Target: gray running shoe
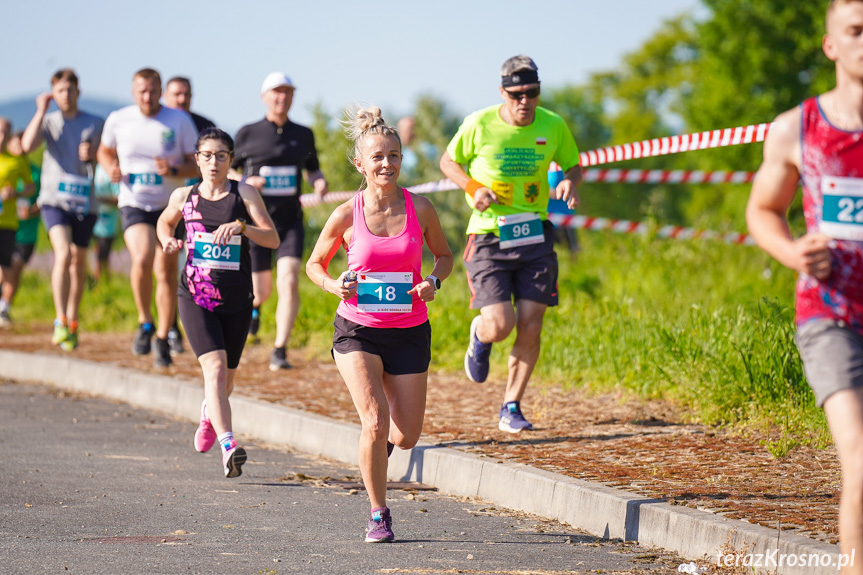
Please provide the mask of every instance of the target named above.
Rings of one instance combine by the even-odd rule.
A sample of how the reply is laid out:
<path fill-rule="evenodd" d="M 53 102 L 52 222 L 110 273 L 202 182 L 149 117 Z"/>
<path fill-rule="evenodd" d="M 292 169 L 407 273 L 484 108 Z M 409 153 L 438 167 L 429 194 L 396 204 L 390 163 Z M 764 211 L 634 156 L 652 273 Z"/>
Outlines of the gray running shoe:
<path fill-rule="evenodd" d="M 139 325 L 134 338 L 132 346 L 132 353 L 136 355 L 148 355 L 151 351 L 151 340 L 155 332 L 155 326 L 151 323 L 145 323 Z"/>
<path fill-rule="evenodd" d="M 155 354 L 154 367 L 167 367 L 171 365 L 172 361 L 170 353 L 169 343 L 167 339 L 161 339 L 157 337 L 154 340 L 154 352 Z"/>
<path fill-rule="evenodd" d="M 283 348 L 274 348 L 271 355 L 269 367 L 270 371 L 278 371 L 284 369 L 290 369 L 294 367 L 289 363 L 286 358 L 286 350 Z"/>
<path fill-rule="evenodd" d="M 182 336 L 178 328 L 176 327 L 171 327 L 169 331 L 167 340 L 168 342 L 170 354 L 174 356 L 185 352 Z"/>

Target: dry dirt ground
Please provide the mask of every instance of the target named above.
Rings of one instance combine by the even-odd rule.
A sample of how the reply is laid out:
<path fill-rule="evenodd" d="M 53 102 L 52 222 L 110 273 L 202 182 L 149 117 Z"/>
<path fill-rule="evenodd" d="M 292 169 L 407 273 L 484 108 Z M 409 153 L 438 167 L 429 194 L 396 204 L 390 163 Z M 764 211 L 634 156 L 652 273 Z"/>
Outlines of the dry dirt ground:
<path fill-rule="evenodd" d="M 782 458 L 773 458 L 763 444 L 767 437 L 757 432 L 743 434 L 706 426 L 681 423 L 680 413 L 672 406 L 658 401 L 643 402 L 610 395 L 595 395 L 536 386 L 529 388 L 522 407 L 537 430 L 514 436 L 497 430 L 497 415 L 503 392 L 503 382 L 471 383 L 463 373 L 431 373 L 423 440 L 503 460 L 522 462 L 543 469 L 683 505 L 794 532 L 825 541 L 836 542 L 840 475 L 835 451 L 798 447 Z M 359 422 L 351 400 L 333 363 L 312 359 L 302 350 L 288 350 L 295 368 L 274 374 L 268 370 L 269 349 L 266 345 L 247 346 L 239 372 L 235 393 L 320 414 L 339 420 Z M 152 368 L 152 356 L 136 357 L 130 353 L 132 334 L 83 334 L 75 357 L 119 365 L 147 372 L 174 375 L 201 383 L 200 370 L 191 351 L 176 357 L 174 365 L 166 369 Z M 0 333 L 0 347 L 32 352 L 64 353 L 51 344 L 48 326 L 18 326 Z"/>

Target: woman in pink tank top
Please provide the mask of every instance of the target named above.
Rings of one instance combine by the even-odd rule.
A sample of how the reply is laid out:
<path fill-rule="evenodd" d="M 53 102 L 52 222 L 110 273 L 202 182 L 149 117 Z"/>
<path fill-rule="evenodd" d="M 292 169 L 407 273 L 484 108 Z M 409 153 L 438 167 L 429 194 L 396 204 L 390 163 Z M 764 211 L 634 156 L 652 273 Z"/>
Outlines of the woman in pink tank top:
<path fill-rule="evenodd" d="M 394 446 L 408 450 L 418 442 L 424 419 L 431 338 L 426 303 L 434 300 L 436 291 L 452 270 L 453 258 L 432 203 L 425 197 L 415 196 L 397 184 L 402 159 L 400 135 L 385 123 L 378 108 L 354 111 L 345 129 L 355 144 L 354 165 L 365 176 L 366 187 L 351 200 L 337 207 L 324 226 L 305 268 L 310 280 L 341 299 L 336 315 L 332 354 L 350 392 L 362 424 L 358 458 L 363 480 L 371 502 L 371 516 L 365 542 L 393 542 L 392 519 L 386 503 L 387 461 Z M 349 269 L 333 279 L 327 271 L 330 261 L 342 245 L 346 249 Z M 422 249 L 424 242 L 436 258 L 430 275 L 422 276 Z"/>

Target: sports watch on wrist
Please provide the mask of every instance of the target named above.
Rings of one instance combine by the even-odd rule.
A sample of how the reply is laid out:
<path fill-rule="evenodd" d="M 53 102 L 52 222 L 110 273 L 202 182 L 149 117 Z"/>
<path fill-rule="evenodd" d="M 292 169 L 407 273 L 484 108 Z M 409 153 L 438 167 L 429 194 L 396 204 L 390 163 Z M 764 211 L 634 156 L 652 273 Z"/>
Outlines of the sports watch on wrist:
<path fill-rule="evenodd" d="M 433 275 L 429 275 L 426 279 L 431 281 L 436 291 L 440 289 L 441 287 L 441 280 L 435 276 Z"/>

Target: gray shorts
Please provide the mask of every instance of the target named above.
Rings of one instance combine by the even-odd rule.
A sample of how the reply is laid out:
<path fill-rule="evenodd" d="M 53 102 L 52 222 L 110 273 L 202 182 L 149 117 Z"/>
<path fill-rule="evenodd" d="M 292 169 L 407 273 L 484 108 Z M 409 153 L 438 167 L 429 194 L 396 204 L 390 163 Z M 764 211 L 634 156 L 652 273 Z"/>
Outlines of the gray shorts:
<path fill-rule="evenodd" d="M 817 405 L 822 406 L 828 397 L 835 393 L 846 389 L 863 388 L 863 337 L 851 329 L 828 320 L 815 320 L 800 326 L 797 331 L 796 340 L 803 363 L 805 375 L 816 397 Z"/>
<path fill-rule="evenodd" d="M 469 234 L 463 258 L 471 294 L 470 309 L 481 309 L 488 305 L 522 299 L 536 302 L 550 306 L 558 306 L 558 262 L 553 240 L 554 229 L 550 221 L 543 221 L 545 242 L 502 250 L 499 238 L 493 234 Z"/>

